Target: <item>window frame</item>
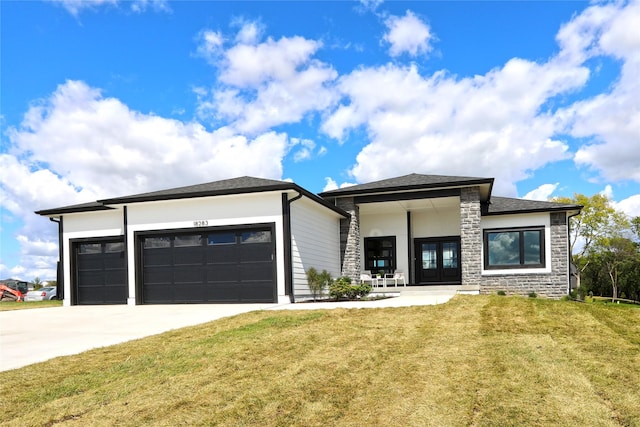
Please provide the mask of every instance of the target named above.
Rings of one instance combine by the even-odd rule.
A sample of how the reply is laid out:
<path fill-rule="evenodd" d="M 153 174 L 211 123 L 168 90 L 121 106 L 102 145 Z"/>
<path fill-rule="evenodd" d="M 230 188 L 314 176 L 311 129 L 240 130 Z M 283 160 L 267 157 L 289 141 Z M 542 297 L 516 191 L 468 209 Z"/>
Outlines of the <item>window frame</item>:
<path fill-rule="evenodd" d="M 542 269 L 546 268 L 546 240 L 545 242 L 546 227 L 543 225 L 539 226 L 528 226 L 520 227 L 498 228 L 483 229 L 483 236 L 484 270 L 510 270 L 533 269 Z M 496 233 L 507 233 L 518 232 L 519 264 L 490 264 L 489 235 Z M 541 263 L 525 263 L 525 257 L 524 232 L 539 232 L 540 239 L 539 243 L 540 247 L 539 254 Z"/>
<path fill-rule="evenodd" d="M 397 247 L 396 236 L 382 236 L 378 237 L 364 237 L 364 247 L 365 251 L 364 256 L 365 266 L 365 270 L 369 271 L 373 274 L 393 274 L 396 269 L 397 261 Z M 381 245 L 383 241 L 387 241 L 391 243 L 390 253 L 387 257 L 383 254 L 375 255 L 372 257 L 368 256 L 373 249 L 378 249 L 371 247 Z M 375 265 L 377 261 L 382 261 L 389 260 L 389 267 L 380 267 Z"/>

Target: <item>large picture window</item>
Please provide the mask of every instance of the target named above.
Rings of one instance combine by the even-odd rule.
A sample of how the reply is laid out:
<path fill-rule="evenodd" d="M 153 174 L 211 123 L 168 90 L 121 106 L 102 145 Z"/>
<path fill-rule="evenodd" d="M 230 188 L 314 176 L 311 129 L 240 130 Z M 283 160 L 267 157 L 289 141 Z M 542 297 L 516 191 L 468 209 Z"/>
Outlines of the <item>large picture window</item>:
<path fill-rule="evenodd" d="M 529 227 L 525 228 L 501 229 L 484 230 L 484 263 L 485 269 L 506 269 L 529 268 L 545 268 L 545 254 L 544 227 Z"/>

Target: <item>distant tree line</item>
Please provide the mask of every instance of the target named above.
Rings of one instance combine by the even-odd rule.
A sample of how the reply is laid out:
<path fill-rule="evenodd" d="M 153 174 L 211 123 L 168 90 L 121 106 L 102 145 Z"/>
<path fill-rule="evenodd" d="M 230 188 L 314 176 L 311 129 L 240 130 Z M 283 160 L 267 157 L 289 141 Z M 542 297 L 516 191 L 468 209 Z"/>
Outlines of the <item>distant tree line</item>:
<path fill-rule="evenodd" d="M 573 294 L 579 298 L 589 295 L 633 300 L 640 301 L 640 217 L 631 218 L 614 208 L 610 200 L 604 194 L 597 194 L 590 197 L 576 193 L 572 198 L 557 198 L 553 201 L 578 204 L 584 206 L 580 215 L 571 218 L 570 225 L 572 261 L 574 265 L 572 272 L 576 286 Z"/>

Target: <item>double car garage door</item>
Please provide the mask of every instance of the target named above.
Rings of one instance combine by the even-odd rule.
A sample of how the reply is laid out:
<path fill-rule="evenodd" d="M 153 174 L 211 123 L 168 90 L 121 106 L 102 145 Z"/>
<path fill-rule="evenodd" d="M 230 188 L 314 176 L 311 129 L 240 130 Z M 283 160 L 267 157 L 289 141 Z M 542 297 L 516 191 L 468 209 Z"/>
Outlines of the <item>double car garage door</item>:
<path fill-rule="evenodd" d="M 272 226 L 217 230 L 151 233 L 137 234 L 138 253 L 136 274 L 138 279 L 136 299 L 146 304 L 187 303 L 268 302 L 274 302 L 276 298 L 275 247 Z M 93 260 L 85 256 L 81 246 L 91 243 L 79 243 L 76 251 L 77 291 L 77 304 L 103 304 L 126 303 L 126 282 L 124 273 L 120 287 L 113 280 L 114 257 L 105 245 L 116 242 L 92 243 L 102 246 L 101 258 L 96 254 Z M 124 272 L 124 245 L 122 245 L 122 271 Z M 86 270 L 92 270 L 89 276 Z M 92 298 L 86 298 L 90 293 Z"/>

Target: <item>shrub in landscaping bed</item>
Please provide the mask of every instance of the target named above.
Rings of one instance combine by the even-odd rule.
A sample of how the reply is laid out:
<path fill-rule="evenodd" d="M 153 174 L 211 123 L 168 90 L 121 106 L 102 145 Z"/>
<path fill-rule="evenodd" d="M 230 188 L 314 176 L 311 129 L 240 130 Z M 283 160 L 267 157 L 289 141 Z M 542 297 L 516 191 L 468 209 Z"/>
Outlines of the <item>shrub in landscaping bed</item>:
<path fill-rule="evenodd" d="M 358 285 L 352 285 L 350 277 L 340 277 L 333 282 L 329 287 L 329 295 L 332 299 L 339 300 L 347 299 L 348 300 L 360 299 L 366 296 L 371 292 L 372 288 L 370 284 L 363 283 Z"/>

